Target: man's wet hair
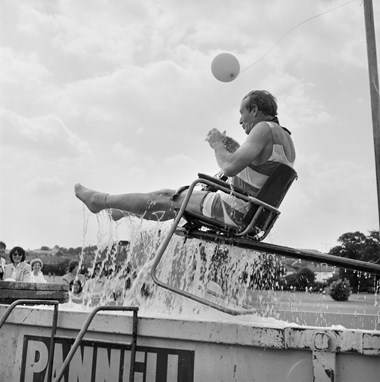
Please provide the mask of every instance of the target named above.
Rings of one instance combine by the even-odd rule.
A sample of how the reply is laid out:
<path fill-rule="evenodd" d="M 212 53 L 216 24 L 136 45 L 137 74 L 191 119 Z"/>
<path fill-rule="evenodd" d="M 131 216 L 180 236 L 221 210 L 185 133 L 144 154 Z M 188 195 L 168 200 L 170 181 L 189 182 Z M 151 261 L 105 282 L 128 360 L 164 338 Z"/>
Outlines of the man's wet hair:
<path fill-rule="evenodd" d="M 252 111 L 255 104 L 260 111 L 266 115 L 273 116 L 273 117 L 277 116 L 277 100 L 272 94 L 267 91 L 263 90 L 255 90 L 248 93 L 243 99 L 244 100 L 250 98 L 246 105 L 248 111 Z"/>

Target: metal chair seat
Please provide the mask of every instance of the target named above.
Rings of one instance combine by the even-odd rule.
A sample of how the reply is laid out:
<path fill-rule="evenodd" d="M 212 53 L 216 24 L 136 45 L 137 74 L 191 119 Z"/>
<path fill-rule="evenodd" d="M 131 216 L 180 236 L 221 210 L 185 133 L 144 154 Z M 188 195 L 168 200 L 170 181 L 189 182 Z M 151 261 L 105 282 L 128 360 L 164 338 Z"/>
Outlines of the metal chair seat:
<path fill-rule="evenodd" d="M 202 173 L 198 174 L 197 184 L 202 183 L 206 184 L 215 191 L 226 192 L 250 203 L 251 207 L 244 219 L 242 227 L 236 227 L 206 216 L 196 213 L 184 210 L 182 217 L 186 219 L 188 229 L 203 227 L 212 230 L 216 230 L 230 236 L 247 236 L 255 240 L 261 241 L 267 236 L 280 214 L 279 207 L 293 181 L 298 177 L 293 168 L 281 163 L 279 163 L 264 185 L 256 195 L 251 195 L 237 187 L 233 187 L 228 183 L 219 179 Z"/>

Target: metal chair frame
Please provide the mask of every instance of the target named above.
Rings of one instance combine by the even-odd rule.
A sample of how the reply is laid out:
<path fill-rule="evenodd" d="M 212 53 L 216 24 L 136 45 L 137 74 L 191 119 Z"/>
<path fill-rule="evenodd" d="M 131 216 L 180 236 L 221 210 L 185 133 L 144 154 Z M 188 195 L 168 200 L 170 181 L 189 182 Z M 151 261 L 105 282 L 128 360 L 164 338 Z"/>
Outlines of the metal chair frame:
<path fill-rule="evenodd" d="M 229 237 L 249 237 L 250 240 L 255 241 L 263 240 L 267 235 L 280 214 L 278 209 L 266 203 L 239 190 L 232 188 L 230 184 L 215 178 L 202 174 L 198 174 L 199 178 L 192 182 L 188 189 L 187 194 L 171 226 L 167 235 L 159 247 L 151 269 L 151 275 L 154 282 L 161 287 L 218 310 L 233 315 L 243 315 L 255 313 L 255 309 L 230 308 L 185 291 L 171 285 L 160 280 L 157 275 L 157 268 L 175 232 L 186 235 L 191 231 L 191 220 L 195 216 L 200 226 L 209 225 L 214 229 L 216 238 L 220 233 Z M 190 213 L 186 211 L 189 201 L 194 190 L 199 183 L 230 194 L 248 202 L 258 207 L 251 220 L 246 227 L 239 229 L 235 227 L 230 227 L 199 214 Z M 178 227 L 182 218 L 186 218 L 187 214 L 190 228 L 185 226 L 180 233 Z M 258 219 L 265 213 L 267 213 L 261 228 L 258 233 L 256 226 Z M 294 176 L 285 190 L 290 186 L 291 182 L 297 177 L 294 171 Z"/>

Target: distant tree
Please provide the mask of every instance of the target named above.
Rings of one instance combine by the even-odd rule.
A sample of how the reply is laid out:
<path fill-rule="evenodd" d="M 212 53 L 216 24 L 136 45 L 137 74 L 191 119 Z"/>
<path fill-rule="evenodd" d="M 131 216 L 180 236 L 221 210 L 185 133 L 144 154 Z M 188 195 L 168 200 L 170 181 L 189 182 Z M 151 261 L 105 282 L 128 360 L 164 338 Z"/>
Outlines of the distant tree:
<path fill-rule="evenodd" d="M 315 281 L 315 273 L 307 267 L 303 267 L 300 269 L 295 273 L 288 275 L 285 277 L 287 286 L 292 286 L 299 290 L 304 290 L 306 286 L 307 287 L 313 286 Z"/>
<path fill-rule="evenodd" d="M 41 246 L 40 250 L 45 251 L 46 251 L 50 250 L 50 248 L 46 246 Z"/>
<path fill-rule="evenodd" d="M 92 253 L 96 252 L 97 248 L 97 246 L 95 245 L 91 246 L 88 246 L 83 249 L 83 252 L 87 254 L 88 253 Z"/>
<path fill-rule="evenodd" d="M 331 284 L 329 289 L 329 293 L 332 298 L 337 301 L 346 301 L 349 299 L 350 293 L 350 285 L 348 280 L 344 280 L 340 279 L 336 281 L 335 281 Z"/>
<path fill-rule="evenodd" d="M 315 279 L 315 273 L 307 267 L 302 267 L 297 273 L 297 284 L 301 290 L 306 288 L 304 287 L 308 287 L 313 286 Z"/>
<path fill-rule="evenodd" d="M 298 290 L 298 282 L 297 275 L 296 273 L 292 273 L 286 276 L 285 277 L 285 285 L 286 289 L 289 289 L 291 287 L 296 287 Z"/>
<path fill-rule="evenodd" d="M 65 257 L 59 257 L 57 258 L 49 258 L 49 261 L 45 258 L 43 261 L 44 265 L 43 266 L 43 273 L 46 274 L 64 275 L 66 273 L 70 259 Z"/>
<path fill-rule="evenodd" d="M 298 290 L 304 290 L 306 286 L 307 287 L 314 286 L 315 279 L 315 275 L 313 271 L 306 267 L 303 267 L 300 269 L 295 273 L 290 274 L 285 277 L 287 287 L 293 286 L 294 287 Z"/>
<path fill-rule="evenodd" d="M 367 262 L 378 263 L 380 262 L 380 239 L 378 231 L 370 231 L 367 236 L 360 232 L 356 231 L 357 232 L 349 232 L 342 235 L 338 238 L 339 245 L 330 250 L 329 254 L 342 257 L 359 260 Z M 374 287 L 375 279 L 373 274 L 340 268 L 339 273 L 339 278 L 348 280 L 354 292 L 362 291 L 366 291 Z"/>

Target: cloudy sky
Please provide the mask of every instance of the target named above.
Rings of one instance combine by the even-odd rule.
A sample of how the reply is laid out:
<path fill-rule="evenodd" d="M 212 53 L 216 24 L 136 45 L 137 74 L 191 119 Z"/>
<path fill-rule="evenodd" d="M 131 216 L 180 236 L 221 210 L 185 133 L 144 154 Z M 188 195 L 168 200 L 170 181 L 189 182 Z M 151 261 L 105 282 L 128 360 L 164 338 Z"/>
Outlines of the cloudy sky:
<path fill-rule="evenodd" d="M 294 247 L 328 250 L 342 233 L 359 230 L 365 233 L 378 227 L 378 215 L 363 8 L 362 1 L 326 0 L 223 0 L 60 0 L 20 0 L 0 2 L 0 177 L 0 238 L 10 247 L 17 245 L 32 249 L 45 245 L 82 246 L 85 213 L 81 203 L 74 196 L 73 187 L 76 182 L 110 193 L 139 192 L 176 187 L 192 182 L 198 172 L 214 174 L 217 170 L 213 153 L 204 139 L 209 129 L 217 127 L 242 142 L 244 134 L 238 123 L 240 100 L 251 89 L 267 89 L 278 98 L 280 122 L 292 131 L 298 155 L 296 165 L 299 178 L 283 203 L 281 216 L 267 241 Z M 224 83 L 216 80 L 210 71 L 212 59 L 221 52 L 230 52 L 238 58 L 242 71 L 235 81 Z M 374 4 L 376 29 L 379 33 L 380 4 Z M 87 242 L 97 243 L 96 229 L 86 236 Z M 312 17 L 348 3 L 317 18 Z"/>

